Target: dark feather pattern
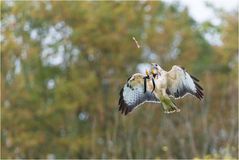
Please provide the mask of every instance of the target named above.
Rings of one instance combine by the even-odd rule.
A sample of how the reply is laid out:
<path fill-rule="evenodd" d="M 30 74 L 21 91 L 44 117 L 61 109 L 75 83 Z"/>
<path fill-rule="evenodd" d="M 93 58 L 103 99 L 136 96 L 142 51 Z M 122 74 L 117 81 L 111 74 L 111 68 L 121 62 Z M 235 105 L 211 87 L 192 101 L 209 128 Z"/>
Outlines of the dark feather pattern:
<path fill-rule="evenodd" d="M 190 74 L 190 76 L 194 81 L 199 82 L 199 80 L 195 77 Z"/>
<path fill-rule="evenodd" d="M 144 77 L 144 93 L 146 93 L 147 88 L 146 77 Z"/>
<path fill-rule="evenodd" d="M 144 102 L 148 102 L 148 101 L 152 102 L 159 103 L 159 101 L 151 91 L 146 90 L 145 94 L 144 92 L 144 88 L 143 84 L 141 89 L 137 88 L 134 88 L 132 89 L 126 85 L 121 89 L 120 93 L 119 102 L 118 101 L 119 106 L 119 110 L 122 114 L 126 115 L 130 112 L 136 107 L 144 103 Z M 134 94 L 136 95 L 131 97 L 133 97 L 133 99 L 126 101 L 128 97 L 124 97 L 125 92 L 133 92 L 129 94 Z"/>
<path fill-rule="evenodd" d="M 131 78 L 132 76 L 131 76 L 127 79 L 127 83 Z"/>
<path fill-rule="evenodd" d="M 119 107 L 119 111 L 121 111 L 121 113 L 127 115 L 130 111 L 131 113 L 132 108 L 129 108 L 127 104 L 125 102 L 123 98 L 123 96 L 124 88 L 122 88 L 120 92 Z"/>
<path fill-rule="evenodd" d="M 153 93 L 153 92 L 155 89 L 155 83 L 154 79 L 152 79 L 153 89 L 151 93 Z"/>
<path fill-rule="evenodd" d="M 194 83 L 196 87 L 196 93 L 193 93 L 193 95 L 195 95 L 199 100 L 203 99 L 204 95 L 203 92 L 203 88 L 196 82 L 199 82 L 199 80 L 193 76 L 191 74 L 190 76 L 193 80 Z"/>
<path fill-rule="evenodd" d="M 194 76 L 189 74 L 184 67 L 180 67 L 184 73 L 184 79 L 179 80 L 181 79 L 180 78 L 177 80 L 181 81 L 180 85 L 178 85 L 177 89 L 167 88 L 166 93 L 173 96 L 173 97 L 178 98 L 182 97 L 188 93 L 192 94 L 193 95 L 199 99 L 199 100 L 203 99 L 204 94 L 203 93 L 203 88 L 198 84 L 199 80 Z M 189 86 L 189 83 L 187 82 L 187 78 L 188 76 L 191 80 L 188 79 L 188 80 L 193 82 L 194 86 Z M 174 71 L 174 69 L 172 69 L 172 74 Z M 171 72 L 170 70 L 169 72 Z"/>
<path fill-rule="evenodd" d="M 196 93 L 190 92 L 192 94 L 196 96 L 199 100 L 203 99 L 204 94 L 203 94 L 202 90 L 203 92 L 203 88 L 196 82 L 199 82 L 199 79 L 194 76 L 190 74 L 189 74 L 193 81 L 196 87 Z M 185 71 L 187 70 L 183 67 L 180 67 Z"/>

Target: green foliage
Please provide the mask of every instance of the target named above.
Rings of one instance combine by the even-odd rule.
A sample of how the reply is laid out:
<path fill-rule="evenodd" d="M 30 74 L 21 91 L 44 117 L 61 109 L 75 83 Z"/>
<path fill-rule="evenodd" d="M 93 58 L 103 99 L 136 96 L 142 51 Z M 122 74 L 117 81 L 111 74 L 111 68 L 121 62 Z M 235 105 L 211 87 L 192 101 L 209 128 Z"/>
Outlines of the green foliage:
<path fill-rule="evenodd" d="M 236 81 L 238 72 L 238 49 L 237 45 L 238 25 L 237 13 L 228 14 L 221 13 L 222 24 L 218 27 L 208 23 L 201 25 L 194 21 L 190 16 L 187 9 L 180 8 L 178 4 L 169 5 L 162 2 L 97 2 L 80 2 L 76 1 L 66 2 L 13 2 L 3 1 L 1 5 L 1 81 L 2 85 L 1 96 L 1 118 L 2 122 L 1 135 L 1 158 L 48 158 L 53 156 L 57 158 L 191 158 L 195 157 L 206 158 L 236 158 L 238 150 L 238 135 L 237 103 L 238 85 Z M 143 62 L 159 62 L 163 68 L 168 69 L 174 64 L 183 66 L 190 72 L 199 77 L 205 90 L 205 99 L 201 102 L 189 97 L 176 101 L 181 109 L 180 113 L 168 115 L 162 113 L 161 106 L 146 104 L 133 113 L 126 117 L 118 113 L 117 102 L 120 89 L 131 74 L 137 72 L 136 67 Z M 204 38 L 204 34 L 210 31 L 216 31 L 222 38 L 223 43 L 220 47 L 212 45 Z M 138 50 L 132 39 L 134 35 L 142 47 Z"/>

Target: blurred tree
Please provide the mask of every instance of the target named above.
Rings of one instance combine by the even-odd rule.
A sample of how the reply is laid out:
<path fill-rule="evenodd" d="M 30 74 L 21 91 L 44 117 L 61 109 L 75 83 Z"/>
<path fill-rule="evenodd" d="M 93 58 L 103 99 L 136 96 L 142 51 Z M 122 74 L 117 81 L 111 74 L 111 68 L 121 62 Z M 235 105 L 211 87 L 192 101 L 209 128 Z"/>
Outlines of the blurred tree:
<path fill-rule="evenodd" d="M 190 17 L 187 9 L 182 7 L 177 3 L 169 5 L 162 2 L 65 2 L 29 2 L 1 1 L 1 56 L 2 60 L 1 79 L 2 84 L 1 103 L 2 114 L 1 145 L 1 157 L 6 158 L 124 158 L 183 158 L 204 157 L 208 155 L 214 158 L 221 158 L 227 156 L 236 157 L 238 148 L 236 141 L 238 137 L 237 118 L 237 97 L 238 85 L 235 80 L 238 73 L 235 68 L 238 64 L 236 57 L 239 51 L 236 44 L 238 23 L 236 14 L 222 16 L 223 25 L 219 33 L 222 37 L 223 45 L 219 46 L 212 46 L 204 37 L 204 33 L 200 31 L 200 26 Z M 183 110 L 180 114 L 166 115 L 155 105 L 148 105 L 127 117 L 121 116 L 117 111 L 118 93 L 128 76 L 135 72 L 139 63 L 152 61 L 158 62 L 168 70 L 172 64 L 184 65 L 188 70 L 202 77 L 202 83 L 205 88 L 206 98 L 201 104 L 192 98 L 187 98 L 186 102 L 178 101 Z M 132 39 L 134 35 L 142 47 L 138 50 Z"/>

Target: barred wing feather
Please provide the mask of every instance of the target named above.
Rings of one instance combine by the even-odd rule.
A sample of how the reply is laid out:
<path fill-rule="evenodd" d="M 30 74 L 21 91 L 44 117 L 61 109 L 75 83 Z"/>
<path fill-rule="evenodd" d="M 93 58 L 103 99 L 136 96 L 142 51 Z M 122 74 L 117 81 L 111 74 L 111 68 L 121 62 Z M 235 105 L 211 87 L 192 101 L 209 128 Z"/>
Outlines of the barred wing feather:
<path fill-rule="evenodd" d="M 146 82 L 145 84 L 143 79 L 144 75 L 139 73 L 134 75 L 133 75 L 127 82 L 121 90 L 120 92 L 119 105 L 119 111 L 121 111 L 121 113 L 126 115 L 134 109 L 139 106 L 146 102 L 150 102 L 159 103 L 159 101 L 155 96 L 149 89 L 152 88 L 152 83 L 149 79 L 147 83 Z M 144 92 L 145 88 L 144 84 L 148 85 L 146 87 L 146 92 Z"/>
<path fill-rule="evenodd" d="M 184 96 L 189 93 L 190 94 L 194 95 L 196 97 L 200 100 L 202 99 L 204 95 L 203 92 L 203 88 L 198 84 L 199 80 L 193 76 L 188 73 L 187 73 L 185 69 L 178 66 L 173 66 L 171 70 L 167 73 L 168 83 L 167 93 L 175 98 L 180 98 Z"/>

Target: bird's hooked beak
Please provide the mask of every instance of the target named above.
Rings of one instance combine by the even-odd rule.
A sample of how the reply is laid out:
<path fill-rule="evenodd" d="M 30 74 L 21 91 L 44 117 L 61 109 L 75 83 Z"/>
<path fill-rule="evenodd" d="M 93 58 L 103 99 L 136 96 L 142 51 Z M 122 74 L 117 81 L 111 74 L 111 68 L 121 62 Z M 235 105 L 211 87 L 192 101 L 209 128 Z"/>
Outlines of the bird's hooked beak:
<path fill-rule="evenodd" d="M 154 67 L 156 66 L 156 63 L 151 63 L 151 66 Z"/>

